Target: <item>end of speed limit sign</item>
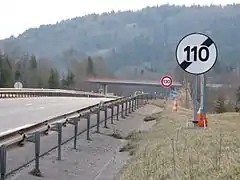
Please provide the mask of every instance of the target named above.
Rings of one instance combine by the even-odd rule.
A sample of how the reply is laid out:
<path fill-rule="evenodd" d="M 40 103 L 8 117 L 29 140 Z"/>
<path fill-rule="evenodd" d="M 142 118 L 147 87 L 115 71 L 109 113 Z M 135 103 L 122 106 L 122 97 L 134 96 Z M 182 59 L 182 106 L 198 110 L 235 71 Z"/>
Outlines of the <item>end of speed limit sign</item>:
<path fill-rule="evenodd" d="M 173 81 L 171 77 L 167 75 L 166 75 L 162 77 L 161 80 L 161 84 L 164 88 L 168 88 L 172 85 Z"/>
<path fill-rule="evenodd" d="M 216 45 L 211 38 L 204 34 L 200 33 L 191 33 L 182 38 L 177 46 L 176 51 L 176 58 L 177 62 L 182 69 L 186 72 L 192 74 L 198 75 L 203 74 L 207 72 L 212 69 L 212 68 L 215 64 L 217 60 L 218 53 Z"/>

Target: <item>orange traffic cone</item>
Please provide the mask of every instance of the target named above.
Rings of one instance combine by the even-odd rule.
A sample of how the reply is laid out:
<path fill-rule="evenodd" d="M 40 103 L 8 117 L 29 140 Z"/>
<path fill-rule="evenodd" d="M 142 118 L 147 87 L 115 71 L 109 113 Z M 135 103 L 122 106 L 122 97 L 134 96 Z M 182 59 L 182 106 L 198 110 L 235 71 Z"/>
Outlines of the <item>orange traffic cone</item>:
<path fill-rule="evenodd" d="M 173 109 L 172 110 L 173 112 L 177 112 L 178 110 L 177 99 L 174 99 Z"/>
<path fill-rule="evenodd" d="M 208 120 L 206 116 L 202 111 L 200 107 L 197 113 L 197 121 L 198 119 L 197 125 L 200 127 L 207 127 L 208 125 Z"/>

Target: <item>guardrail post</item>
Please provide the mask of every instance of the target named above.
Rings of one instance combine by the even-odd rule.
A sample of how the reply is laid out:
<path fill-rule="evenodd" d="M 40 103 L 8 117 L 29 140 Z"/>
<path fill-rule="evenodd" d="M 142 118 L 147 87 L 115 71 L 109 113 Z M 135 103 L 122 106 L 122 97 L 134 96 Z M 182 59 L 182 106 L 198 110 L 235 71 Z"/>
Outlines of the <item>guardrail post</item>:
<path fill-rule="evenodd" d="M 42 177 L 42 175 L 39 167 L 40 165 L 39 166 L 40 162 L 40 132 L 35 132 L 33 136 L 33 137 L 30 138 L 29 141 L 34 143 L 35 145 L 35 165 L 34 169 L 29 173 L 35 176 Z"/>
<path fill-rule="evenodd" d="M 90 114 L 88 114 L 86 115 L 87 123 L 87 140 L 91 140 L 90 137 L 90 116 L 91 118 Z"/>
<path fill-rule="evenodd" d="M 40 132 L 35 132 L 34 139 L 35 137 L 35 159 L 36 157 L 35 162 L 35 170 L 38 172 L 40 172 L 40 167 L 39 169 L 40 164 L 39 166 L 40 162 Z"/>
<path fill-rule="evenodd" d="M 6 146 L 5 145 L 1 145 L 0 150 L 0 166 L 1 176 L 1 180 L 5 180 L 6 168 Z"/>
<path fill-rule="evenodd" d="M 132 101 L 132 111 L 133 113 L 135 109 L 134 108 L 135 98 L 133 98 Z"/>
<path fill-rule="evenodd" d="M 77 143 L 78 129 L 78 119 L 76 118 L 74 118 L 73 121 L 69 121 L 68 123 L 74 125 L 74 149 L 77 149 Z"/>
<path fill-rule="evenodd" d="M 74 121 L 74 149 L 77 149 L 77 141 L 78 127 L 78 121 L 76 118 Z"/>
<path fill-rule="evenodd" d="M 129 101 L 125 100 L 125 116 L 128 116 L 128 102 Z"/>
<path fill-rule="evenodd" d="M 135 103 L 134 101 L 135 105 L 135 110 L 137 110 L 137 98 L 139 97 L 135 97 Z"/>
<path fill-rule="evenodd" d="M 135 111 L 137 108 L 137 97 L 135 97 L 134 104 Z"/>
<path fill-rule="evenodd" d="M 122 106 L 121 110 L 122 108 L 121 113 L 121 118 L 125 119 L 123 118 L 125 118 L 124 115 L 124 102 L 121 102 L 121 108 Z"/>
<path fill-rule="evenodd" d="M 131 113 L 131 99 L 129 99 L 128 103 L 129 101 L 129 106 L 128 109 L 130 115 Z"/>
<path fill-rule="evenodd" d="M 139 110 L 140 104 L 140 96 L 138 96 L 137 99 L 137 107 Z"/>
<path fill-rule="evenodd" d="M 108 120 L 107 113 L 108 115 L 107 109 L 109 108 L 105 107 L 104 111 L 105 115 L 104 126 L 104 128 L 108 128 L 107 125 L 107 118 Z"/>
<path fill-rule="evenodd" d="M 62 136 L 62 124 L 61 123 L 57 123 L 56 128 L 55 132 L 56 130 L 58 134 L 58 156 L 57 160 L 61 160 L 61 150 Z"/>
<path fill-rule="evenodd" d="M 138 109 L 138 101 L 139 97 L 137 96 L 135 100 L 135 109 Z"/>
<path fill-rule="evenodd" d="M 141 96 L 140 99 L 140 104 L 139 102 L 140 105 L 140 109 L 143 105 L 143 96 Z"/>
<path fill-rule="evenodd" d="M 97 133 L 100 133 L 100 111 L 101 113 L 100 109 L 100 107 L 97 111 Z"/>
<path fill-rule="evenodd" d="M 58 134 L 58 155 L 57 160 L 61 160 L 61 151 L 62 137 L 62 128 L 63 124 L 61 123 L 57 123 L 56 126 L 52 127 L 51 130 L 57 132 Z"/>
<path fill-rule="evenodd" d="M 58 138 L 58 160 L 61 160 L 61 150 L 62 136 L 62 123 L 57 123 Z"/>
<path fill-rule="evenodd" d="M 112 104 L 111 109 L 111 124 L 114 124 L 113 120 L 114 116 L 114 106 Z"/>
<path fill-rule="evenodd" d="M 117 121 L 119 121 L 119 106 L 120 106 L 118 102 L 117 107 Z"/>

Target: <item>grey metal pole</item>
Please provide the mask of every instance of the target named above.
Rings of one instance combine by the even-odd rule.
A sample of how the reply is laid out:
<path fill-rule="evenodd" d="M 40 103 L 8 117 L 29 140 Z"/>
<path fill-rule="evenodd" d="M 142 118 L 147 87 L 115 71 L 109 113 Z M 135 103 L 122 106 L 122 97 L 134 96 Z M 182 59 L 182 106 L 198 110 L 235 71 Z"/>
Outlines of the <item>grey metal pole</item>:
<path fill-rule="evenodd" d="M 105 115 L 104 128 L 107 128 L 107 113 L 108 115 L 107 111 L 107 107 L 105 107 L 105 112 L 104 110 Z"/>
<path fill-rule="evenodd" d="M 165 89 L 165 100 L 168 100 L 168 89 Z"/>
<path fill-rule="evenodd" d="M 39 165 L 40 163 L 40 132 L 35 132 L 34 136 L 35 150 L 35 173 L 38 174 L 36 175 L 41 174 L 40 171 Z"/>
<path fill-rule="evenodd" d="M 202 79 L 203 83 L 202 81 L 203 86 L 202 90 L 203 98 L 202 96 L 203 108 L 203 112 L 205 116 L 206 114 L 206 76 L 204 73 L 202 78 L 204 79 Z"/>
<path fill-rule="evenodd" d="M 139 109 L 139 97 L 136 97 L 136 109 Z"/>
<path fill-rule="evenodd" d="M 125 118 L 124 115 L 124 102 L 122 102 L 121 105 L 122 109 L 121 107 L 122 110 L 121 111 L 121 118 Z"/>
<path fill-rule="evenodd" d="M 5 180 L 6 168 L 6 146 L 5 145 L 1 145 L 0 150 L 0 166 L 1 176 L 1 180 Z"/>
<path fill-rule="evenodd" d="M 188 100 L 188 86 L 187 88 L 188 84 L 187 79 L 185 75 L 184 79 L 185 83 L 185 99 L 186 109 L 190 108 L 189 107 Z"/>
<path fill-rule="evenodd" d="M 128 101 L 126 99 L 125 104 L 125 116 L 128 116 Z"/>
<path fill-rule="evenodd" d="M 90 137 L 90 114 L 88 114 L 87 117 L 87 140 L 91 140 Z"/>
<path fill-rule="evenodd" d="M 114 106 L 112 104 L 111 109 L 111 124 L 114 124 L 113 120 L 114 116 Z"/>
<path fill-rule="evenodd" d="M 203 75 L 200 75 L 200 109 L 202 113 L 203 111 L 203 90 L 204 92 L 203 87 L 204 87 L 203 84 Z"/>
<path fill-rule="evenodd" d="M 197 121 L 197 107 L 198 109 L 197 104 L 198 88 L 198 75 L 195 75 L 195 79 L 194 90 L 194 125 L 196 125 Z"/>
<path fill-rule="evenodd" d="M 62 123 L 57 123 L 58 138 L 58 159 L 56 160 L 61 160 L 61 150 L 62 136 Z"/>
<path fill-rule="evenodd" d="M 130 115 L 131 113 L 131 99 L 127 102 L 129 102 L 129 106 L 128 109 Z"/>
<path fill-rule="evenodd" d="M 78 126 L 78 121 L 76 118 L 74 121 L 74 149 L 77 149 L 77 140 Z"/>
<path fill-rule="evenodd" d="M 132 101 L 132 112 L 134 112 L 134 104 L 135 98 L 133 98 Z"/>
<path fill-rule="evenodd" d="M 206 85 L 205 74 L 202 74 L 201 77 L 201 101 L 200 108 L 201 114 L 203 115 L 204 121 L 206 117 Z M 204 127 L 206 127 L 206 124 L 204 124 Z M 205 121 L 203 122 L 207 123 Z"/>
<path fill-rule="evenodd" d="M 119 104 L 117 104 L 117 122 L 119 119 Z"/>
<path fill-rule="evenodd" d="M 39 165 L 40 151 L 40 132 L 35 132 L 34 139 L 35 137 L 35 159 L 36 157 L 35 162 L 35 169 L 40 171 Z"/>
<path fill-rule="evenodd" d="M 101 132 L 100 131 L 100 112 L 101 112 L 99 108 L 97 111 L 97 133 Z"/>

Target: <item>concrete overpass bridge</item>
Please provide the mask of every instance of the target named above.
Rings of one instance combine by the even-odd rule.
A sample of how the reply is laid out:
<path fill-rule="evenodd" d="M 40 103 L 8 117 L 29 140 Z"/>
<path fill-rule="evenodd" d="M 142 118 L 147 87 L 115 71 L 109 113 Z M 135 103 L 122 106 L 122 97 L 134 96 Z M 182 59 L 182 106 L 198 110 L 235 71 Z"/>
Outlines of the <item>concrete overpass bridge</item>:
<path fill-rule="evenodd" d="M 92 83 L 99 84 L 101 85 L 103 90 L 104 90 L 104 94 L 108 93 L 107 92 L 107 87 L 109 84 L 122 85 L 141 86 L 152 86 L 157 87 L 162 86 L 160 82 L 160 79 L 159 81 L 147 80 L 130 80 L 114 78 L 89 78 L 87 81 L 87 82 Z M 178 88 L 182 86 L 179 82 L 173 82 L 172 87 L 174 88 Z"/>
<path fill-rule="evenodd" d="M 90 78 L 86 80 L 86 82 L 91 83 L 99 84 L 101 85 L 103 90 L 104 90 L 104 94 L 108 93 L 107 92 L 107 87 L 109 84 L 122 85 L 141 86 L 151 86 L 158 87 L 162 86 L 160 82 L 160 79 L 159 81 L 149 80 L 130 80 L 114 78 Z M 223 84 L 208 84 L 205 86 L 212 88 L 219 88 L 223 86 Z M 174 88 L 178 88 L 182 87 L 182 84 L 179 82 L 173 82 L 172 87 Z"/>

